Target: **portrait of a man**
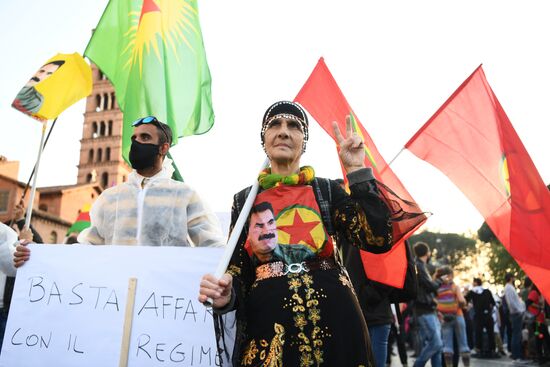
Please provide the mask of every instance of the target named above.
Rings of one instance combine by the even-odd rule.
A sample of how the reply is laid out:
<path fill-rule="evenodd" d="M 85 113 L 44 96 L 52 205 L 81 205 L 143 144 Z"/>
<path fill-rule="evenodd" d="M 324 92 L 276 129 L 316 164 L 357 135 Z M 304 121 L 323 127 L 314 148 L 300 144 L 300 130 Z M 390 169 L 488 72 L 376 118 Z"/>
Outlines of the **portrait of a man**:
<path fill-rule="evenodd" d="M 41 108 L 44 102 L 44 96 L 36 90 L 35 85 L 50 77 L 54 73 L 66 62 L 62 60 L 57 61 L 53 61 L 42 66 L 29 80 L 21 90 L 20 90 L 12 104 L 13 107 L 24 113 L 29 114 L 37 113 Z"/>

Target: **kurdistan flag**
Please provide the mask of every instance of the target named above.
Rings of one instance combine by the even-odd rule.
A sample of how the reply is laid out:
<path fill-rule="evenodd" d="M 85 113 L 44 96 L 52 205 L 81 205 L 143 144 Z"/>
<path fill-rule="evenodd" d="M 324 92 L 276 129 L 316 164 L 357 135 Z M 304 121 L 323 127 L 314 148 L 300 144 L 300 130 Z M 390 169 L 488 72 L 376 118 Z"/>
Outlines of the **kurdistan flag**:
<path fill-rule="evenodd" d="M 170 125 L 174 133 L 174 145 L 179 137 L 205 133 L 212 127 L 214 118 L 211 99 L 211 78 L 206 59 L 199 22 L 197 4 L 196 0 L 110 0 L 85 51 L 85 55 L 96 64 L 114 85 L 118 103 L 124 114 L 123 143 L 123 156 L 127 159 L 130 147 L 131 123 L 141 117 L 153 115 Z"/>
<path fill-rule="evenodd" d="M 73 224 L 69 229 L 67 233 L 67 237 L 68 236 L 73 233 L 79 233 L 83 230 L 91 226 L 90 214 L 89 213 L 91 208 L 91 204 L 85 204 L 79 212 L 78 216 Z"/>

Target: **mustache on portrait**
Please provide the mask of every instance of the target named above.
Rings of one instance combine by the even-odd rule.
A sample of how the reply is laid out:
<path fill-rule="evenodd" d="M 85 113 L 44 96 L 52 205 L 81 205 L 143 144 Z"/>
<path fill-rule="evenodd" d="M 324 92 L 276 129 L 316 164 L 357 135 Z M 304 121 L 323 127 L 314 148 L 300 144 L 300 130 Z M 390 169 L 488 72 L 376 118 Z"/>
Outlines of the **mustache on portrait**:
<path fill-rule="evenodd" d="M 31 80 L 36 82 L 40 82 L 40 79 L 36 77 L 32 77 Z"/>
<path fill-rule="evenodd" d="M 263 240 L 275 238 L 275 234 L 273 233 L 268 233 L 266 234 L 261 235 L 258 237 L 258 241 L 262 241 Z"/>

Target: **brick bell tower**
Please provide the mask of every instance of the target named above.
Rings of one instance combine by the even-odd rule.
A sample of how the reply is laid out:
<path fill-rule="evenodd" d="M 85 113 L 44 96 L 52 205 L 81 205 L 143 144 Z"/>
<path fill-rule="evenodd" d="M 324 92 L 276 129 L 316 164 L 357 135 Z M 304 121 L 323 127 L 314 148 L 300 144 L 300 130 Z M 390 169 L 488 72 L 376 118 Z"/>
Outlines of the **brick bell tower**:
<path fill-rule="evenodd" d="M 92 71 L 93 87 L 91 95 L 87 97 L 84 120 L 77 180 L 77 184 L 97 183 L 104 189 L 126 181 L 131 169 L 122 157 L 122 133 L 123 115 L 116 101 L 114 88 L 104 74 L 98 69 L 96 65 L 92 64 Z"/>

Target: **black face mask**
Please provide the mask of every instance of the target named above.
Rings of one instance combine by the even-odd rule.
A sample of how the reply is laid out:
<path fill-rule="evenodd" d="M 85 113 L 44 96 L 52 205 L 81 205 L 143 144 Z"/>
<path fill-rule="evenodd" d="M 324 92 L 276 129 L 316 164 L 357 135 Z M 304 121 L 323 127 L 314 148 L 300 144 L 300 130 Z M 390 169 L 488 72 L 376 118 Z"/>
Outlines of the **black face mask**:
<path fill-rule="evenodd" d="M 156 158 L 159 153 L 160 145 L 150 144 L 146 144 L 140 143 L 133 139 L 131 146 L 129 154 L 129 159 L 132 166 L 135 170 L 140 170 L 154 166 Z"/>

